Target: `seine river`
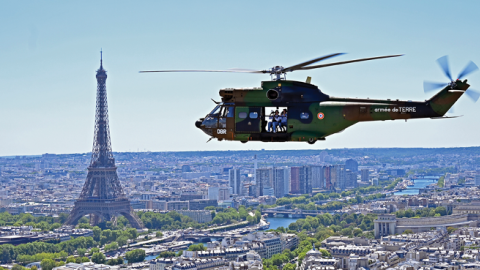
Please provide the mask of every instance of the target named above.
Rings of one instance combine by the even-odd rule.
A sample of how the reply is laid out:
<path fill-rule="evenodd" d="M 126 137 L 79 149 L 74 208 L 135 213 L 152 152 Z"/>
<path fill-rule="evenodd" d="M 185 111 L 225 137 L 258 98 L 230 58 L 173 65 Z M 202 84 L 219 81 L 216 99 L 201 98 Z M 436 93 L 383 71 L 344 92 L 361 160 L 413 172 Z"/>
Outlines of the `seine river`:
<path fill-rule="evenodd" d="M 414 186 L 409 187 L 408 188 L 399 192 L 395 192 L 394 195 L 418 195 L 419 193 L 419 189 L 426 187 L 426 186 L 437 182 L 439 178 L 440 177 L 427 177 L 429 178 L 421 179 L 416 179 L 414 182 Z"/>
<path fill-rule="evenodd" d="M 288 228 L 289 224 L 294 222 L 300 218 L 286 218 L 276 217 L 272 218 L 268 217 L 267 220 L 269 223 L 270 221 L 270 225 L 269 229 L 276 229 L 279 227 L 281 227 Z"/>

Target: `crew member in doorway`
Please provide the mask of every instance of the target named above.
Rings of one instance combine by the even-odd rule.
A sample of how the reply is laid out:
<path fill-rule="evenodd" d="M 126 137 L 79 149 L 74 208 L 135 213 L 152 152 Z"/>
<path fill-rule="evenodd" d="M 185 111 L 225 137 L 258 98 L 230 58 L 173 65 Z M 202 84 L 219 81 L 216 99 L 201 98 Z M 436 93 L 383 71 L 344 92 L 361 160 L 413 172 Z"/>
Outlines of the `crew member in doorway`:
<path fill-rule="evenodd" d="M 279 127 L 282 131 L 286 131 L 287 123 L 287 109 L 283 109 L 283 110 L 280 117 L 281 121 L 279 125 Z"/>
<path fill-rule="evenodd" d="M 280 117 L 279 112 L 277 109 L 274 113 L 273 110 L 269 117 L 270 122 L 268 123 L 268 127 L 267 131 L 271 133 L 273 128 L 273 133 L 276 133 L 276 130 L 277 126 L 280 122 Z"/>

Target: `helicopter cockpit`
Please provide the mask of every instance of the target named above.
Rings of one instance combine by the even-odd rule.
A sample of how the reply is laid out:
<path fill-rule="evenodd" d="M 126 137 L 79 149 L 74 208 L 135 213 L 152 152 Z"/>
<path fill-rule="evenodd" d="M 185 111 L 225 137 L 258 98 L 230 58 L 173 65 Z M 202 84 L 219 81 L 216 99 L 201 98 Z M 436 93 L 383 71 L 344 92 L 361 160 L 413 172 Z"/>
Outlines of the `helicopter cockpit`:
<path fill-rule="evenodd" d="M 211 136 L 213 135 L 213 129 L 227 129 L 227 119 L 229 118 L 233 119 L 234 115 L 234 108 L 233 104 L 228 104 L 218 103 L 218 105 L 204 118 L 199 119 L 195 124 L 198 128 L 202 129 L 205 133 Z"/>

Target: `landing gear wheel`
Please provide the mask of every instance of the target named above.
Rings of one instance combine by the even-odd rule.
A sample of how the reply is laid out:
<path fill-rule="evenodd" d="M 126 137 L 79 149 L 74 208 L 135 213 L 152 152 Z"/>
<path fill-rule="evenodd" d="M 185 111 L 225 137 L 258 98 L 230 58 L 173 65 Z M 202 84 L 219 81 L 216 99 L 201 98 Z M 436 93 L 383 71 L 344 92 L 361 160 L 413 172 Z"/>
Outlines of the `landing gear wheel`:
<path fill-rule="evenodd" d="M 241 141 L 241 143 L 245 144 L 246 143 L 248 142 L 246 141 Z"/>
<path fill-rule="evenodd" d="M 315 142 L 318 140 L 311 138 L 309 138 L 307 142 L 307 143 L 312 145 L 316 143 Z"/>

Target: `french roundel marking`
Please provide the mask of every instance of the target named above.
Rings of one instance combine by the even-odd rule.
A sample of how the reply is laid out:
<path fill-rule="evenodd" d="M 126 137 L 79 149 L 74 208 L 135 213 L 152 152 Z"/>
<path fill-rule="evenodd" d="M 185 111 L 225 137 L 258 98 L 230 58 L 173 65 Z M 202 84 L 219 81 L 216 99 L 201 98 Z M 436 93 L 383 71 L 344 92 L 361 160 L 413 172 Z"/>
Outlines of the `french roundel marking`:
<path fill-rule="evenodd" d="M 323 120 L 325 116 L 324 113 L 320 112 L 317 114 L 318 119 L 322 120 L 322 118 Z"/>

